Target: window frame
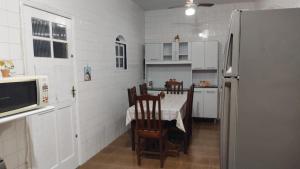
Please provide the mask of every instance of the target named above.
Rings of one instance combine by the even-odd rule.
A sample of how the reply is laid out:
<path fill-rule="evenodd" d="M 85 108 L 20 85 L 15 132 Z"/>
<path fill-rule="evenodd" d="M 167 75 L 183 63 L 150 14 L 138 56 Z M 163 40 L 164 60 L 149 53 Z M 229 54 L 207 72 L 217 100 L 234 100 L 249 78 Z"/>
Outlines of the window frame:
<path fill-rule="evenodd" d="M 124 43 L 119 42 L 121 41 L 116 41 L 115 44 L 115 58 L 116 58 L 115 60 L 116 64 L 115 62 L 116 69 L 123 70 L 127 70 L 127 51 L 126 44 Z M 122 53 L 123 55 L 120 54 Z M 122 51 L 121 49 L 122 47 Z"/>
<path fill-rule="evenodd" d="M 53 59 L 68 59 L 70 58 L 69 53 L 69 43 L 68 30 L 67 25 L 65 25 L 49 20 L 41 18 L 35 17 L 31 17 L 32 36 L 32 40 L 33 42 L 36 40 L 45 41 L 50 42 L 50 57 L 36 56 L 35 55 L 32 57 L 36 58 Z M 48 23 L 49 33 L 49 37 L 37 36 L 39 35 L 34 35 L 33 26 L 33 21 L 34 19 L 43 21 Z M 65 26 L 65 40 L 54 37 L 53 30 L 53 24 L 55 24 Z M 61 43 L 66 45 L 66 57 L 55 57 L 54 44 L 55 43 Z M 35 50 L 34 47 L 33 45 L 33 50 Z M 39 33 L 38 31 L 37 33 Z"/>

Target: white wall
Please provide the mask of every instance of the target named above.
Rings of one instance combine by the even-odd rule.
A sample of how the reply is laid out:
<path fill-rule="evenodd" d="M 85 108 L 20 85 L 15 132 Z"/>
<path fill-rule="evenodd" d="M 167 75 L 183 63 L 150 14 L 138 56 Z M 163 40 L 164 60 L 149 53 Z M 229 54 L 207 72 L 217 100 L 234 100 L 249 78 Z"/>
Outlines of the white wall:
<path fill-rule="evenodd" d="M 298 0 L 256 0 L 256 7 L 259 9 L 266 9 L 283 8 L 291 8 L 300 7 L 300 1 Z"/>
<path fill-rule="evenodd" d="M 145 16 L 145 39 L 146 43 L 157 42 L 168 42 L 173 41 L 176 34 L 179 34 L 181 41 L 191 41 L 212 40 L 216 40 L 220 42 L 219 49 L 219 53 L 220 57 L 219 61 L 221 66 L 223 62 L 224 45 L 226 41 L 226 36 L 228 31 L 229 21 L 230 15 L 232 10 L 237 9 L 254 9 L 254 3 L 249 2 L 247 3 L 236 3 L 216 5 L 210 8 L 205 8 L 201 7 L 197 8 L 197 12 L 195 16 L 185 16 L 183 8 L 179 9 L 164 10 L 160 10 L 146 11 Z M 203 39 L 199 38 L 198 33 L 206 29 L 209 31 L 209 35 L 208 39 Z"/>
<path fill-rule="evenodd" d="M 130 0 L 113 0 L 105 1 L 91 0 L 87 1 L 79 0 L 31 0 L 34 2 L 40 3 L 72 15 L 74 18 L 76 56 L 77 62 L 79 107 L 80 135 L 80 148 L 81 164 L 94 155 L 126 130 L 125 125 L 125 116 L 128 102 L 126 89 L 131 86 L 142 82 L 142 73 L 143 45 L 145 41 L 144 12 L 141 8 Z M 23 59 L 21 52 L 20 40 L 19 4 L 19 0 L 0 0 L 0 15 L 1 19 L 0 28 L 0 58 L 13 58 L 17 63 L 17 74 L 24 74 L 22 63 Z M 20 159 L 20 163 L 24 163 L 23 157 L 18 157 L 21 151 L 13 149 L 4 154 L 3 147 L 6 147 L 6 135 L 12 135 L 10 140 L 16 140 L 15 136 L 22 132 L 25 125 L 23 120 L 16 122 L 8 123 L 0 126 L 0 156 L 3 156 L 8 162 L 11 153 L 15 159 Z M 114 44 L 115 38 L 120 34 L 126 38 L 127 46 L 128 70 L 122 71 L 115 69 L 115 53 Z M 86 63 L 92 66 L 92 82 L 83 82 L 83 67 Z M 14 169 L 23 166 L 13 163 L 8 165 L 10 169 Z M 2 17 L 9 18 L 7 23 L 2 21 Z M 18 144 L 13 142 L 11 146 Z M 12 19 L 11 15 L 15 16 Z"/>
<path fill-rule="evenodd" d="M 20 23 L 20 19 L 19 0 L 0 0 L 0 59 L 11 59 L 15 62 L 16 69 L 13 74 L 24 74 L 23 65 L 23 60 L 21 46 Z M 10 123 L 0 124 L 0 157 L 4 158 L 7 165 L 9 169 L 20 169 L 25 168 L 25 154 L 26 148 L 25 125 L 25 120 L 24 119 L 16 121 Z"/>

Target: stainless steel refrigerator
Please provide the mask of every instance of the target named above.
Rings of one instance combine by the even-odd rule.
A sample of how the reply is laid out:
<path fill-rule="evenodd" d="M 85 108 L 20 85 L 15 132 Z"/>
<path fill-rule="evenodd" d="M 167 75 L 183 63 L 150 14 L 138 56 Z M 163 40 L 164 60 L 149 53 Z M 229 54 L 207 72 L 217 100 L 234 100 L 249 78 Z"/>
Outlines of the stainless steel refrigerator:
<path fill-rule="evenodd" d="M 221 169 L 300 169 L 300 9 L 278 9 L 274 10 L 244 11 L 237 10 L 232 13 L 230 24 L 230 29 L 225 51 L 226 56 L 223 73 L 223 79 L 221 107 Z"/>

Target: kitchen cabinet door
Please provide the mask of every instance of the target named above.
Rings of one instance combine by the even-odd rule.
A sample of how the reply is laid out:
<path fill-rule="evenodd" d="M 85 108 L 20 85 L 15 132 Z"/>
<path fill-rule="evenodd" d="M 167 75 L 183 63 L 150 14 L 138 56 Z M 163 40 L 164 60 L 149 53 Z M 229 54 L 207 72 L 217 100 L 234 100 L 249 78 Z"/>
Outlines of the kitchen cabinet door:
<path fill-rule="evenodd" d="M 204 114 L 204 109 L 203 94 L 203 90 L 201 89 L 195 89 L 193 103 L 193 117 L 202 117 Z"/>
<path fill-rule="evenodd" d="M 145 44 L 145 60 L 148 61 L 161 61 L 162 59 L 162 49 L 163 51 L 162 46 L 164 46 L 160 43 L 152 43 L 150 44 Z"/>
<path fill-rule="evenodd" d="M 191 50 L 192 56 L 192 69 L 204 69 L 205 65 L 205 42 L 192 42 L 192 43 L 191 47 L 192 46 Z"/>
<path fill-rule="evenodd" d="M 204 89 L 204 116 L 202 117 L 209 118 L 217 118 L 218 116 L 218 89 Z"/>
<path fill-rule="evenodd" d="M 55 111 L 51 111 L 51 112 L 42 113 L 35 115 L 33 115 L 28 118 L 29 120 L 30 130 L 32 145 L 32 150 L 31 150 L 34 155 L 33 159 L 33 166 L 35 166 L 35 168 L 46 169 L 59 169 L 59 147 L 57 131 L 58 131 L 56 112 Z"/>
<path fill-rule="evenodd" d="M 205 42 L 205 69 L 218 69 L 218 42 L 216 41 L 207 41 L 209 42 Z"/>

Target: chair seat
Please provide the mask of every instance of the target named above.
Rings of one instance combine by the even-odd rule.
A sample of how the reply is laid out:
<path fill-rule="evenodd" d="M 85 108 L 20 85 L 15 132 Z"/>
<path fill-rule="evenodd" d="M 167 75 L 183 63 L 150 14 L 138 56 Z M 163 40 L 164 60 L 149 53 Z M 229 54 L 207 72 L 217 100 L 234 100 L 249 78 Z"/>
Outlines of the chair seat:
<path fill-rule="evenodd" d="M 167 133 L 167 129 L 163 129 L 163 131 L 162 132 L 158 131 L 150 130 L 137 130 L 136 132 L 139 137 L 144 138 L 148 138 L 157 139 L 161 137 L 161 136 L 164 137 Z"/>

